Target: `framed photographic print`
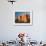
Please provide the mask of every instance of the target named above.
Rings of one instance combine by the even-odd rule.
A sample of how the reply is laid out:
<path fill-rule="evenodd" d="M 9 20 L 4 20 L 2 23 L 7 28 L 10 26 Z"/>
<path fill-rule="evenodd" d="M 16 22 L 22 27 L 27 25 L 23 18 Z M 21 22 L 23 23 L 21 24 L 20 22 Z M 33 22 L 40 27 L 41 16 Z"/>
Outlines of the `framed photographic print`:
<path fill-rule="evenodd" d="M 15 25 L 32 25 L 32 11 L 16 11 L 15 14 Z"/>

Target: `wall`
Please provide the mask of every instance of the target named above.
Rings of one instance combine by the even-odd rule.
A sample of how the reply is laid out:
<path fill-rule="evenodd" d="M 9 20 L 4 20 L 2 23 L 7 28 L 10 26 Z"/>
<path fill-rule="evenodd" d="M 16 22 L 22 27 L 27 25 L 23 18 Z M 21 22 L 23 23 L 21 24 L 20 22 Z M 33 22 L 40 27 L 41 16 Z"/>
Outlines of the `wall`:
<path fill-rule="evenodd" d="M 35 40 L 40 41 L 41 40 L 45 41 L 46 39 L 46 20 L 45 22 L 46 18 L 46 0 L 17 0 L 16 3 L 13 4 L 13 5 L 9 2 L 6 0 L 0 0 L 0 40 L 12 40 L 10 39 L 15 40 L 15 38 L 16 38 L 18 33 L 23 31 L 30 34 L 32 39 Z M 32 8 L 33 12 L 33 25 L 31 26 L 16 26 L 13 24 L 14 22 L 15 11 L 18 10 L 31 10 Z"/>

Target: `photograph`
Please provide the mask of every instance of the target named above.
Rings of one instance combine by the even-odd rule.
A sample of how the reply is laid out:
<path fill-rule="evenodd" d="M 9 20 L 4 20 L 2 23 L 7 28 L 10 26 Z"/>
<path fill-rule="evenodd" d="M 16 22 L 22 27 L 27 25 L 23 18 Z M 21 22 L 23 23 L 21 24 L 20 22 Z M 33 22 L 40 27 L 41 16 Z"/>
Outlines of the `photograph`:
<path fill-rule="evenodd" d="M 24 12 L 26 11 L 19 11 L 15 12 L 15 24 L 22 25 L 27 25 L 32 24 L 32 12 L 28 11 Z"/>

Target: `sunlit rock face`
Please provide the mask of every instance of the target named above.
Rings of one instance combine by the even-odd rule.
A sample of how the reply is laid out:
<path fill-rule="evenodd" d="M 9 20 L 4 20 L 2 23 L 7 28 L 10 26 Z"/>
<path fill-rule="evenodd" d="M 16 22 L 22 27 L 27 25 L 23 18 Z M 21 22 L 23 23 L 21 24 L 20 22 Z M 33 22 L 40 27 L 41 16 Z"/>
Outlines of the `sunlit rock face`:
<path fill-rule="evenodd" d="M 27 22 L 26 15 L 21 15 L 23 16 L 18 16 L 18 20 L 20 21 Z"/>
<path fill-rule="evenodd" d="M 22 15 L 22 21 L 27 22 L 26 15 Z"/>
<path fill-rule="evenodd" d="M 21 22 L 27 22 L 28 20 L 29 18 L 30 20 L 30 16 L 29 15 L 25 15 L 23 14 L 19 16 L 18 15 L 18 20 Z"/>

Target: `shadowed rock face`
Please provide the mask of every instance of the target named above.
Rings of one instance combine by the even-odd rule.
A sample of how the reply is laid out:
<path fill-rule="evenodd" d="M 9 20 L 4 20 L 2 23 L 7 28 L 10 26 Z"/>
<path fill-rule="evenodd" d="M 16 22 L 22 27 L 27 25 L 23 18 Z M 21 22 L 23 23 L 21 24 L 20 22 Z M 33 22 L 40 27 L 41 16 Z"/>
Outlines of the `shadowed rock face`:
<path fill-rule="evenodd" d="M 46 44 L 42 45 L 45 46 L 46 46 Z"/>
<path fill-rule="evenodd" d="M 7 44 L 3 43 L 2 42 L 3 46 L 7 46 L 5 45 Z"/>

